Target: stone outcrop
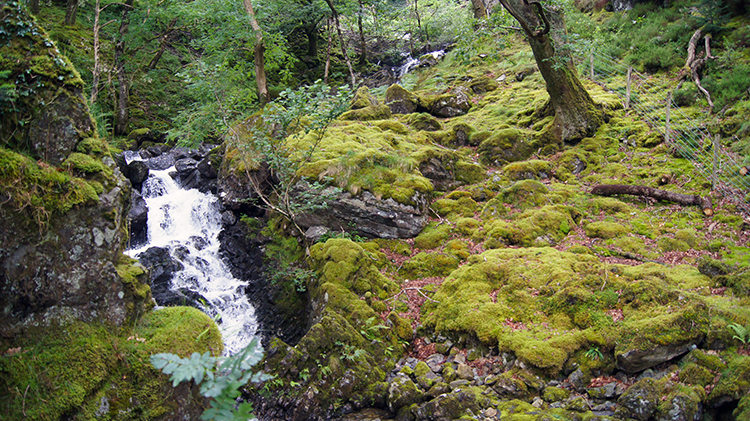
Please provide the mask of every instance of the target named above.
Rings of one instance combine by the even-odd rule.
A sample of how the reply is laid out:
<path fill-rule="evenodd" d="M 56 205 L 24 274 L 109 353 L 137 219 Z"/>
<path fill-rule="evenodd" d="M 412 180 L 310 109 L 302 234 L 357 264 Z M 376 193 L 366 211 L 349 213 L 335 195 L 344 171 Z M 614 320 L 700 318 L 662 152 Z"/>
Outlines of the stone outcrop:
<path fill-rule="evenodd" d="M 302 215 L 296 222 L 304 229 L 312 227 L 323 226 L 334 232 L 356 232 L 360 235 L 369 237 L 390 239 L 415 237 L 427 223 L 426 207 L 428 198 L 419 193 L 415 193 L 414 206 L 399 203 L 392 199 L 379 199 L 369 192 L 365 191 L 356 196 L 346 192 L 329 202 L 327 208 L 311 214 Z M 304 184 L 300 184 L 300 189 L 305 189 Z"/>

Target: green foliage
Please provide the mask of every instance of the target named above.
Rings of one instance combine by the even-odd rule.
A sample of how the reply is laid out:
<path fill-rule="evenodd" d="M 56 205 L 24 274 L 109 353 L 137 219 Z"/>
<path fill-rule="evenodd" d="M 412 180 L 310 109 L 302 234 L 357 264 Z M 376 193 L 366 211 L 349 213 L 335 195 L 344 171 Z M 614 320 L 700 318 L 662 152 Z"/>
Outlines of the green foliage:
<path fill-rule="evenodd" d="M 602 352 L 600 351 L 598 347 L 593 347 L 586 351 L 584 355 L 590 359 L 594 361 L 599 360 L 603 360 L 604 356 Z"/>
<path fill-rule="evenodd" d="M 750 344 L 750 329 L 737 323 L 734 323 L 727 326 L 729 329 L 735 333 L 732 337 L 732 339 L 736 339 L 740 341 L 744 346 Z"/>
<path fill-rule="evenodd" d="M 232 129 L 228 141 L 230 146 L 240 151 L 252 187 L 264 206 L 277 212 L 296 226 L 296 218 L 301 214 L 327 208 L 328 201 L 338 193 L 338 189 L 330 188 L 316 180 L 309 183 L 301 183 L 300 169 L 311 160 L 330 124 L 347 108 L 352 96 L 345 86 L 331 95 L 329 87 L 319 81 L 312 85 L 295 90 L 286 90 L 280 94 L 280 99 L 267 105 L 262 112 L 254 117 L 249 127 L 249 136 L 243 138 L 237 129 Z M 270 195 L 250 174 L 251 162 L 262 162 L 268 165 L 276 181 L 271 187 Z M 302 149 L 288 147 L 288 141 L 301 139 L 309 141 Z"/>
<path fill-rule="evenodd" d="M 244 350 L 230 357 L 214 357 L 208 352 L 201 354 L 195 352 L 188 358 L 181 358 L 175 354 L 167 353 L 156 354 L 151 356 L 151 362 L 154 367 L 169 375 L 174 388 L 183 381 L 191 381 L 200 386 L 200 392 L 204 397 L 212 399 L 210 408 L 205 411 L 200 418 L 204 420 L 246 420 L 252 410 L 252 404 L 243 401 L 236 409 L 236 400 L 240 395 L 239 389 L 248 382 L 259 383 L 272 378 L 262 372 L 253 373 L 251 370 L 264 356 L 255 338 Z"/>

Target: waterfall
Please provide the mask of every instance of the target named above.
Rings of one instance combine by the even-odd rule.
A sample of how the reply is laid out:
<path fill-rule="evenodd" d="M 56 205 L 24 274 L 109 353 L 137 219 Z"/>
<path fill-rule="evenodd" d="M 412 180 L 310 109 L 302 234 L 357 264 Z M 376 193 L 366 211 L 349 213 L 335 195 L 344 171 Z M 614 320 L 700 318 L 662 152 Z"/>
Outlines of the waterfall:
<path fill-rule="evenodd" d="M 243 349 L 256 335 L 257 325 L 254 309 L 244 292 L 245 283 L 233 277 L 219 255 L 219 234 L 222 228 L 220 211 L 221 207 L 215 195 L 203 193 L 195 189 L 187 190 L 181 188 L 169 174 L 176 170 L 172 167 L 161 171 L 151 170 L 148 179 L 143 183 L 142 194 L 148 208 L 148 239 L 146 244 L 137 249 L 132 249 L 127 252 L 133 258 L 152 247 L 166 248 L 172 257 L 183 265 L 184 269 L 174 274 L 171 289 L 176 290 L 190 290 L 204 298 L 203 310 L 216 319 L 222 334 L 225 346 L 225 354 L 231 355 Z M 125 159 L 140 159 L 131 155 Z"/>

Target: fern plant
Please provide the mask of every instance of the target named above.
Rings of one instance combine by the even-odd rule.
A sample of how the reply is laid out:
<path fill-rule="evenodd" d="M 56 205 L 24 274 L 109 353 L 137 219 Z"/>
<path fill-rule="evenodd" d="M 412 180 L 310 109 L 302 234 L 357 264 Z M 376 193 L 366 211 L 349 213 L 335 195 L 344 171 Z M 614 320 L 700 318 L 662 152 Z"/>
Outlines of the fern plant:
<path fill-rule="evenodd" d="M 177 355 L 169 353 L 156 354 L 151 356 L 151 362 L 154 367 L 169 375 L 174 388 L 183 381 L 193 381 L 200 386 L 200 392 L 204 397 L 212 399 L 210 407 L 201 416 L 201 420 L 232 421 L 255 419 L 252 415 L 252 404 L 248 402 L 242 402 L 238 404 L 237 399 L 240 395 L 239 388 L 250 382 L 258 383 L 273 378 L 261 372 L 253 373 L 250 369 L 262 359 L 263 353 L 255 338 L 249 345 L 240 352 L 230 357 L 212 357 L 209 352 L 202 354 L 195 352 L 188 358 L 182 358 Z"/>
<path fill-rule="evenodd" d="M 729 324 L 728 327 L 736 334 L 731 338 L 739 340 L 742 343 L 744 347 L 750 344 L 750 329 L 741 325 L 737 323 Z"/>

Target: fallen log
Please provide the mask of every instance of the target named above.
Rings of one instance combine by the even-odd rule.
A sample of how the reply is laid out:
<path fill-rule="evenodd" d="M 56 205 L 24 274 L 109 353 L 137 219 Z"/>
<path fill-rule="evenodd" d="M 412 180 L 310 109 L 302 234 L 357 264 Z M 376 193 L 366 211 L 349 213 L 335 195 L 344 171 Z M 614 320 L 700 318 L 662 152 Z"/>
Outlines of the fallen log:
<path fill-rule="evenodd" d="M 608 196 L 624 194 L 645 197 L 649 197 L 657 200 L 668 201 L 684 205 L 691 205 L 700 206 L 705 216 L 709 216 L 713 215 L 713 207 L 710 198 L 704 198 L 698 195 L 691 195 L 676 193 L 645 186 L 633 185 L 598 185 L 593 187 L 590 193 L 596 195 Z"/>

